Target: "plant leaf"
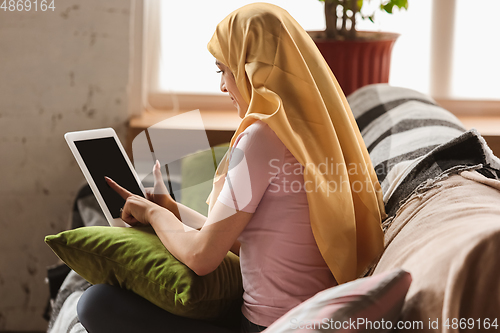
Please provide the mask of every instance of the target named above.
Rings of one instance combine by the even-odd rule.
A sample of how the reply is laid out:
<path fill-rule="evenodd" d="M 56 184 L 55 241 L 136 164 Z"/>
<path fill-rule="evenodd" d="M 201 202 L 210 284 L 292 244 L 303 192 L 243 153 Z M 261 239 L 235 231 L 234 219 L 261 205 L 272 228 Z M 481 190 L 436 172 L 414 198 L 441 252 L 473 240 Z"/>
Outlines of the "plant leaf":
<path fill-rule="evenodd" d="M 406 0 L 393 0 L 390 2 L 393 2 L 395 6 L 396 6 L 400 9 L 404 8 L 405 9 L 409 8 L 408 7 L 408 1 Z"/>
<path fill-rule="evenodd" d="M 392 14 L 394 6 L 395 6 L 400 9 L 408 9 L 408 0 L 390 0 L 380 5 L 380 9 Z"/>
<path fill-rule="evenodd" d="M 399 0 L 400 4 L 399 8 L 401 9 L 403 8 L 407 10 L 408 8 L 408 1 L 406 0 Z"/>
<path fill-rule="evenodd" d="M 381 9 L 387 12 L 388 13 L 392 14 L 392 10 L 394 6 L 393 2 L 391 1 L 385 4 L 381 4 Z"/>

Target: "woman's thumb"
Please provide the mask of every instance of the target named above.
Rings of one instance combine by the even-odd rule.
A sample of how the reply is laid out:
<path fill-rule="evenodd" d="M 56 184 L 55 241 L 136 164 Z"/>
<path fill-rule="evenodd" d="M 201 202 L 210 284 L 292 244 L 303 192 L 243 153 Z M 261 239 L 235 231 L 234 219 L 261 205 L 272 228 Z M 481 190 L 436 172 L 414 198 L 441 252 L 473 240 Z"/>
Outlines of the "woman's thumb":
<path fill-rule="evenodd" d="M 153 168 L 154 184 L 154 194 L 166 194 L 167 190 L 165 184 L 164 184 L 159 161 L 157 160 Z"/>

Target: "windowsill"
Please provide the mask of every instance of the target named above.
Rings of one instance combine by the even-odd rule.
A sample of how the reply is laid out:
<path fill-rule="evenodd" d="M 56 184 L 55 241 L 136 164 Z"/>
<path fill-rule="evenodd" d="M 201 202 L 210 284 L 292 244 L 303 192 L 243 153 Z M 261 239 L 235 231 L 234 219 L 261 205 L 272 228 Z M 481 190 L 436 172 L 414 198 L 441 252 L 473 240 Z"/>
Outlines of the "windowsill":
<path fill-rule="evenodd" d="M 475 128 L 483 136 L 500 136 L 500 115 L 496 116 L 456 116 L 464 125 L 468 129 Z"/>
<path fill-rule="evenodd" d="M 241 121 L 236 110 L 232 111 L 200 110 L 200 113 L 205 130 L 214 131 L 235 131 Z M 160 111 L 145 111 L 138 117 L 134 117 L 130 119 L 129 126 L 131 128 L 143 130 L 164 120 L 186 112 L 187 111 L 181 111 L 177 112 L 173 111 Z M 177 122 L 176 124 L 159 124 L 160 128 L 171 129 L 189 129 L 192 122 L 188 116 L 182 123 Z"/>
<path fill-rule="evenodd" d="M 160 111 L 144 111 L 140 116 L 132 117 L 129 122 L 126 144 L 125 148 L 130 157 L 132 154 L 132 140 L 140 133 L 151 126 L 156 125 L 156 127 L 171 130 L 188 130 L 199 129 L 199 127 L 193 128 L 193 123 L 199 124 L 199 118 L 193 115 L 193 121 L 190 121 L 189 116 L 182 121 L 174 124 L 171 122 L 160 124 L 164 120 L 186 112 L 186 111 L 173 112 L 175 111 Z M 236 110 L 229 111 L 205 110 L 201 110 L 200 114 L 210 147 L 225 143 L 230 141 L 241 120 L 238 115 Z"/>
<path fill-rule="evenodd" d="M 237 114 L 236 110 L 230 111 L 201 110 L 200 112 L 205 129 L 211 131 L 235 131 L 241 120 Z M 467 129 L 476 128 L 483 136 L 500 136 L 500 109 L 497 115 L 475 115 L 455 114 Z M 166 119 L 180 114 L 187 111 L 181 111 L 177 112 L 171 111 L 144 111 L 140 116 L 131 118 L 129 124 L 130 128 L 143 130 L 153 125 L 157 124 Z M 185 123 L 178 123 L 172 127 L 163 125 L 165 129 L 187 129 L 191 126 L 188 118 Z"/>
<path fill-rule="evenodd" d="M 467 129 L 475 128 L 486 140 L 496 155 L 500 157 L 500 106 L 500 102 L 452 101 L 438 100 L 438 104 L 454 113 Z M 229 111 L 207 110 L 200 110 L 202 120 L 210 145 L 214 146 L 221 143 L 228 142 L 237 128 L 241 120 L 237 114 L 236 110 Z M 127 146 L 127 150 L 130 151 L 132 141 L 135 136 L 144 130 L 151 126 L 159 123 L 163 120 L 180 114 L 186 111 L 173 112 L 175 111 L 144 111 L 141 115 L 130 119 Z M 158 125 L 165 129 L 180 130 L 190 129 L 192 122 L 187 118 L 181 123 L 177 122 L 175 126 L 169 125 Z"/>
<path fill-rule="evenodd" d="M 445 109 L 448 110 L 458 117 L 469 117 L 480 118 L 485 117 L 500 118 L 500 100 L 488 100 L 446 99 L 434 98 L 439 105 Z"/>

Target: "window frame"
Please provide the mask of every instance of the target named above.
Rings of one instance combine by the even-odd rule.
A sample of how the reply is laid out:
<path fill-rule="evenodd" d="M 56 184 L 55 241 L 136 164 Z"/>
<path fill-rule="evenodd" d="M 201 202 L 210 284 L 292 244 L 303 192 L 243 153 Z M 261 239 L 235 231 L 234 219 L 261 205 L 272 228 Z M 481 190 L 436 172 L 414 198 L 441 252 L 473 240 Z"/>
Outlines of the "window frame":
<path fill-rule="evenodd" d="M 148 111 L 172 111 L 179 112 L 197 109 L 204 111 L 231 111 L 235 109 L 226 95 L 203 93 L 198 94 L 173 92 L 175 93 L 160 92 L 153 82 L 158 82 L 156 71 L 159 52 L 155 52 L 154 48 L 159 46 L 157 41 L 159 32 L 151 33 L 154 29 L 158 30 L 158 18 L 152 21 L 145 18 L 152 13 L 158 12 L 159 0 L 135 0 L 132 5 L 133 11 L 131 15 L 131 34 L 130 79 L 127 89 L 129 93 L 129 116 L 139 116 Z M 457 116 L 477 116 L 500 117 L 500 100 L 470 99 L 464 99 L 448 97 L 452 78 L 452 73 L 447 64 L 452 53 L 453 44 L 442 42 L 450 39 L 449 33 L 454 31 L 454 10 L 450 10 L 450 6 L 455 7 L 456 0 L 433 0 L 432 28 L 433 34 L 431 42 L 431 66 L 433 70 L 430 79 L 430 95 L 442 106 Z"/>

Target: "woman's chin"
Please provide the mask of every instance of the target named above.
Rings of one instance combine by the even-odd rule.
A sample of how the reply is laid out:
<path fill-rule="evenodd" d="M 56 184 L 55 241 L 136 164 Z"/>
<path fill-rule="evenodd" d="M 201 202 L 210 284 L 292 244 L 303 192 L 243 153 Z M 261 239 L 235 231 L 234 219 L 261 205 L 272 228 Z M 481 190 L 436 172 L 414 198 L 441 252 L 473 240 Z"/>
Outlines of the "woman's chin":
<path fill-rule="evenodd" d="M 241 108 L 237 108 L 237 110 L 239 117 L 243 119 L 245 116 L 246 112 L 241 112 L 243 111 L 239 109 Z"/>
<path fill-rule="evenodd" d="M 243 107 L 243 108 L 238 105 L 237 108 L 238 114 L 240 118 L 244 118 L 246 116 L 248 109 L 248 105 L 247 107 Z"/>
<path fill-rule="evenodd" d="M 237 103 L 233 103 L 237 111 L 238 115 L 240 118 L 244 118 L 244 117 L 246 113 L 246 111 L 241 110 L 241 109 Z"/>

